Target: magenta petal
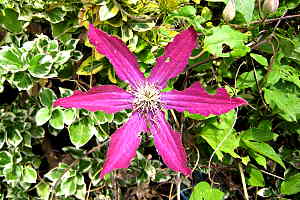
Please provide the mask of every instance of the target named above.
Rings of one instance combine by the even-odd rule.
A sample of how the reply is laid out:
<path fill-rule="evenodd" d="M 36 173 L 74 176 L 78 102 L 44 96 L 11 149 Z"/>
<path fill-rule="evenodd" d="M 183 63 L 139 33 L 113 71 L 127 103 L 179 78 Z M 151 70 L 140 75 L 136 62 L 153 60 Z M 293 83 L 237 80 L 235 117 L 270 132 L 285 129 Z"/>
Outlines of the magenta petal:
<path fill-rule="evenodd" d="M 193 28 L 188 29 L 180 33 L 174 38 L 173 42 L 169 43 L 165 49 L 164 55 L 159 57 L 157 60 L 156 66 L 153 68 L 149 79 L 150 82 L 155 83 L 161 87 L 161 89 L 165 87 L 169 79 L 175 77 L 184 70 L 185 66 L 188 64 L 188 60 L 191 55 L 192 51 L 196 46 L 197 39 L 197 35 Z"/>
<path fill-rule="evenodd" d="M 104 86 L 99 86 L 92 88 L 87 92 L 75 91 L 73 95 L 68 97 L 58 99 L 54 102 L 53 106 L 59 106 L 67 108 L 83 108 L 90 111 L 103 111 L 107 113 L 114 113 L 126 109 L 131 109 L 132 107 L 133 96 L 124 90 L 113 85 L 102 85 Z"/>
<path fill-rule="evenodd" d="M 182 173 L 185 175 L 190 175 L 192 171 L 187 166 L 187 157 L 181 139 L 181 135 L 172 129 L 171 127 L 165 119 L 164 113 L 160 112 L 151 120 L 151 125 L 150 130 L 154 137 L 154 143 L 159 154 L 162 158 L 165 164 L 171 169 Z"/>
<path fill-rule="evenodd" d="M 168 92 L 161 93 L 161 101 L 166 109 L 175 109 L 180 112 L 187 111 L 196 114 L 200 114 L 206 116 L 210 114 L 219 115 L 227 112 L 241 105 L 247 104 L 247 101 L 241 98 L 231 98 L 228 94 L 225 89 L 221 88 L 217 89 L 216 94 L 212 95 L 207 93 L 200 85 L 201 84 L 196 82 L 190 87 L 182 91 L 173 90 Z"/>
<path fill-rule="evenodd" d="M 104 175 L 110 172 L 115 169 L 122 168 L 127 168 L 130 164 L 131 159 L 136 156 L 136 151 L 142 139 L 139 137 L 139 133 L 146 130 L 146 125 L 145 120 L 141 117 L 139 113 L 133 113 L 129 120 L 111 136 L 110 142 L 104 165 L 99 178 L 103 178 Z"/>
<path fill-rule="evenodd" d="M 88 36 L 91 43 L 95 46 L 97 51 L 104 55 L 109 59 L 113 66 L 119 78 L 123 80 L 128 82 L 132 86 L 136 88 L 139 83 L 143 82 L 145 76 L 140 72 L 138 64 L 136 58 L 129 50 L 125 44 L 119 39 L 113 36 L 111 36 L 104 32 L 100 30 L 95 28 L 91 23 L 89 29 Z"/>

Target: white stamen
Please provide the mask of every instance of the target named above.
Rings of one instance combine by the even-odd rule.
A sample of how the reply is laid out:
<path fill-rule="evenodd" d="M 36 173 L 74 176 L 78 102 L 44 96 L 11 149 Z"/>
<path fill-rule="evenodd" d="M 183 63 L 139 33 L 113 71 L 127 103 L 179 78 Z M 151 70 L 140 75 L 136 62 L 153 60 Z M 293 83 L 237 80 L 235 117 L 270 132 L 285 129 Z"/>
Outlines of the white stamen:
<path fill-rule="evenodd" d="M 146 83 L 140 85 L 140 87 L 135 90 L 131 91 L 135 98 L 133 102 L 134 106 L 134 110 L 136 110 L 143 113 L 154 112 L 159 109 L 160 109 L 160 92 L 158 88 L 153 84 L 149 83 L 146 82 Z"/>

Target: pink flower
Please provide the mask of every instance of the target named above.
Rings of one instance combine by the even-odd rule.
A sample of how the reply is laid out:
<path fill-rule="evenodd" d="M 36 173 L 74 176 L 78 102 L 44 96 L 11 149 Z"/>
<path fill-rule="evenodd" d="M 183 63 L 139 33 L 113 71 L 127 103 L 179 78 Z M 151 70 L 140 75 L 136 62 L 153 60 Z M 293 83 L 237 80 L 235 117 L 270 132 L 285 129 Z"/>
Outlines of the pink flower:
<path fill-rule="evenodd" d="M 136 58 L 122 41 L 90 25 L 88 35 L 90 42 L 96 47 L 97 51 L 106 56 L 114 66 L 116 73 L 120 79 L 129 83 L 130 89 L 126 91 L 113 85 L 109 85 L 97 86 L 86 92 L 75 91 L 73 95 L 69 97 L 61 98 L 54 102 L 54 106 L 60 106 L 68 108 L 82 108 L 92 111 L 96 111 L 100 110 L 109 113 L 114 113 L 126 109 L 133 109 L 130 119 L 112 135 L 103 169 L 100 174 L 100 178 L 115 169 L 128 167 L 132 158 L 136 155 L 136 151 L 141 142 L 140 133 L 150 131 L 153 135 L 155 145 L 164 162 L 168 167 L 185 175 L 191 175 L 191 169 L 187 167 L 187 157 L 181 139 L 181 135 L 173 130 L 165 118 L 163 109 L 174 109 L 181 112 L 186 110 L 192 113 L 199 114 L 206 116 L 210 114 L 220 115 L 248 102 L 240 98 L 231 98 L 227 93 L 225 89 L 218 89 L 216 95 L 210 95 L 201 87 L 200 83 L 196 82 L 190 87 L 182 91 L 173 90 L 166 92 L 161 92 L 161 89 L 165 88 L 168 80 L 175 77 L 183 71 L 193 50 L 196 46 L 197 38 L 196 32 L 191 28 L 183 31 L 174 38 L 173 42 L 169 43 L 165 49 L 164 55 L 159 57 L 156 64 L 148 78 L 145 78 L 142 72 L 140 72 Z"/>

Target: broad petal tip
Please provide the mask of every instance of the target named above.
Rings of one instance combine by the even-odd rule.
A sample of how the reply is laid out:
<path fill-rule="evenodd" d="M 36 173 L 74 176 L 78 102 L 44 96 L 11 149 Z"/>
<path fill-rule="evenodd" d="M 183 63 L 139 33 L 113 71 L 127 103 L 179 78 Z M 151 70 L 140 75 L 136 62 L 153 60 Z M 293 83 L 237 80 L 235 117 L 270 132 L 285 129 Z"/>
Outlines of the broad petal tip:
<path fill-rule="evenodd" d="M 135 157 L 137 149 L 142 139 L 139 137 L 139 133 L 145 131 L 147 127 L 144 119 L 139 116 L 139 113 L 134 113 L 125 124 L 114 133 L 111 137 L 103 169 L 100 174 L 100 178 L 102 178 L 108 173 L 116 169 L 123 168 L 127 168 L 130 164 L 131 160 Z"/>
<path fill-rule="evenodd" d="M 174 90 L 167 92 L 161 94 L 161 100 L 164 105 L 165 109 L 175 109 L 180 112 L 187 111 L 196 114 L 200 114 L 204 116 L 207 116 L 211 114 L 220 115 L 242 105 L 247 105 L 248 103 L 247 101 L 239 97 L 235 98 L 230 97 L 226 90 L 224 88 L 220 88 L 216 90 L 216 94 L 208 94 L 205 89 L 201 87 L 200 83 L 196 82 L 190 87 L 182 91 Z"/>
<path fill-rule="evenodd" d="M 129 50 L 126 45 L 118 37 L 112 36 L 105 32 L 99 29 L 96 29 L 91 23 L 89 26 L 88 37 L 91 43 L 95 46 L 97 51 L 102 54 L 106 56 L 114 67 L 115 71 L 119 78 L 131 84 L 131 86 L 136 88 L 140 82 L 144 81 L 144 76 L 142 72 L 140 72 L 138 64 L 136 58 Z"/>
<path fill-rule="evenodd" d="M 175 77 L 184 70 L 185 67 L 188 63 L 189 58 L 192 54 L 192 50 L 196 47 L 197 41 L 197 33 L 193 28 L 189 28 L 176 35 L 172 42 L 169 43 L 166 47 L 163 55 L 158 58 L 157 61 L 156 66 L 152 69 L 150 77 L 148 78 L 150 82 L 156 83 L 159 87 L 164 88 L 166 85 L 168 80 Z"/>
<path fill-rule="evenodd" d="M 173 130 L 164 117 L 164 114 L 160 111 L 151 122 L 150 130 L 154 137 L 154 143 L 157 150 L 159 154 L 162 158 L 165 164 L 171 169 L 182 173 L 187 176 L 192 174 L 192 170 L 187 167 L 187 156 L 182 143 L 180 134 Z"/>
<path fill-rule="evenodd" d="M 124 90 L 113 85 L 104 85 L 102 86 L 97 86 L 93 88 L 86 92 L 77 91 L 76 90 L 72 96 L 57 99 L 53 104 L 54 107 L 59 106 L 67 108 L 82 108 L 93 112 L 98 110 L 103 111 L 107 113 L 112 113 L 120 111 L 126 109 L 132 108 L 132 104 L 133 96 Z"/>

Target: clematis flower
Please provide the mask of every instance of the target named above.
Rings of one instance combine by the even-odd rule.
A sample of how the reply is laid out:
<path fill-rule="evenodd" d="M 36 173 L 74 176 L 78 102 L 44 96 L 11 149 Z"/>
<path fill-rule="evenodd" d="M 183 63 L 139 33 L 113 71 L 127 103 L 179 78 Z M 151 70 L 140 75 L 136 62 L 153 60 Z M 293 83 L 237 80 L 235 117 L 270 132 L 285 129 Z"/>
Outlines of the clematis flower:
<path fill-rule="evenodd" d="M 121 40 L 95 28 L 93 25 L 90 25 L 88 35 L 90 42 L 95 46 L 97 51 L 106 56 L 113 65 L 118 77 L 130 85 L 130 89 L 126 91 L 113 85 L 96 86 L 85 92 L 77 91 L 70 97 L 61 98 L 54 102 L 54 106 L 61 106 L 67 108 L 82 108 L 91 111 L 103 111 L 107 113 L 114 113 L 126 109 L 131 109 L 133 111 L 128 121 L 113 133 L 111 137 L 105 162 L 99 178 L 102 178 L 106 174 L 118 168 L 127 168 L 135 155 L 141 141 L 139 133 L 150 131 L 153 135 L 155 146 L 164 163 L 171 169 L 182 173 L 185 175 L 190 175 L 192 171 L 187 165 L 187 156 L 182 143 L 180 134 L 172 129 L 170 125 L 165 118 L 164 110 L 169 109 L 174 109 L 180 112 L 186 111 L 207 116 L 211 114 L 218 115 L 225 113 L 247 102 L 241 98 L 232 98 L 227 94 L 226 90 L 221 88 L 213 95 L 207 93 L 197 81 L 188 88 L 182 91 L 173 90 L 166 92 L 161 92 L 162 89 L 166 87 L 168 80 L 175 77 L 183 71 L 193 50 L 196 46 L 197 38 L 196 32 L 191 28 L 183 31 L 174 38 L 173 42 L 169 43 L 165 49 L 164 54 L 157 59 L 156 65 L 153 69 L 149 77 L 145 78 L 143 74 L 139 69 L 138 63 L 135 57 Z"/>

